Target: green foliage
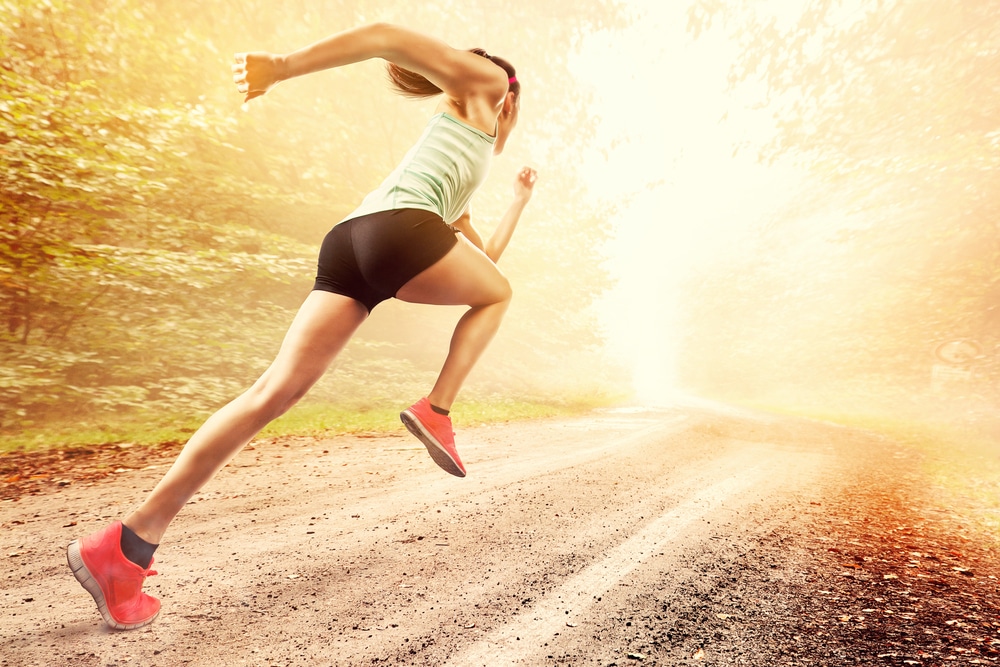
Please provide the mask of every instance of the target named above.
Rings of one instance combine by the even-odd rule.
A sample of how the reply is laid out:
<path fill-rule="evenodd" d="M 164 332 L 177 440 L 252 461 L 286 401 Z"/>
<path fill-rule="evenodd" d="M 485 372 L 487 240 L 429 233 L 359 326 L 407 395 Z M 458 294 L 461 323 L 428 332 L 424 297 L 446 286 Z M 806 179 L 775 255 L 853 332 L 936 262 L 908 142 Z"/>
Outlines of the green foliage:
<path fill-rule="evenodd" d="M 504 164 L 477 202 L 478 224 L 487 231 L 506 206 L 514 171 L 522 161 L 540 165 L 545 180 L 503 265 L 517 285 L 519 304 L 505 331 L 508 342 L 491 359 L 494 368 L 477 373 L 468 396 L 537 395 L 545 388 L 580 389 L 571 373 L 555 384 L 546 381 L 573 360 L 587 359 L 597 343 L 588 306 L 606 276 L 592 268 L 605 231 L 602 212 L 576 210 L 573 194 L 581 189 L 575 144 L 591 135 L 586 95 L 566 72 L 566 55 L 586 32 L 619 23 L 620 10 L 609 0 L 553 8 L 525 5 L 498 12 L 493 4 L 388 7 L 328 0 L 301 4 L 227 0 L 206 4 L 93 0 L 16 3 L 0 0 L 0 306 L 0 429 L 9 433 L 101 414 L 202 413 L 230 399 L 267 367 L 296 308 L 311 285 L 316 248 L 324 233 L 388 172 L 420 131 L 429 109 L 396 98 L 384 87 L 379 63 L 367 63 L 286 83 L 242 112 L 228 72 L 232 52 L 253 49 L 287 51 L 364 20 L 390 20 L 425 29 L 458 44 L 472 39 L 518 62 L 526 90 L 521 134 L 538 138 Z M 451 310 L 394 309 L 401 322 L 376 316 L 338 361 L 336 375 L 313 392 L 321 402 L 365 395 L 375 405 L 401 391 L 425 392 L 441 359 L 421 356 L 430 344 L 443 351 L 454 320 Z"/>

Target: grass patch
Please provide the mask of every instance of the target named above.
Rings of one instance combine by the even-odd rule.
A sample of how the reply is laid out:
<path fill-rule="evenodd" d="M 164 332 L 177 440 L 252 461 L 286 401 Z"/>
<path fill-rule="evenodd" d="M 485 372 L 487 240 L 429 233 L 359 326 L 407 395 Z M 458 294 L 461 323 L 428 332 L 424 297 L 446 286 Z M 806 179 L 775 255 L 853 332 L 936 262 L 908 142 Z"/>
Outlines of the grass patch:
<path fill-rule="evenodd" d="M 6 452 L 55 449 L 123 443 L 146 445 L 186 441 L 209 415 L 199 414 L 129 413 L 106 415 L 90 419 L 79 418 L 48 422 L 8 432 L 0 432 L 0 455 Z M 310 402 L 299 405 L 261 431 L 260 437 L 300 436 L 345 433 L 383 433 L 396 432 L 403 428 L 399 420 L 400 406 L 354 406 L 335 403 Z M 579 415 L 596 408 L 614 404 L 617 400 L 607 397 L 574 397 L 555 400 L 520 400 L 504 398 L 464 401 L 455 407 L 454 422 L 456 427 L 519 420 Z"/>
<path fill-rule="evenodd" d="M 339 405 L 321 404 L 301 405 L 268 425 L 261 433 L 261 437 L 275 437 L 297 435 L 316 435 L 328 433 L 351 433 L 366 432 L 382 433 L 397 432 L 402 428 L 399 416 L 400 406 L 386 407 L 356 408 Z M 584 399 L 562 402 L 536 402 L 501 399 L 501 400 L 462 402 L 453 415 L 453 424 L 459 428 L 489 423 L 563 416 L 574 416 L 607 404 L 601 401 Z"/>
<path fill-rule="evenodd" d="M 0 452 L 47 450 L 120 443 L 133 443 L 139 445 L 151 445 L 170 442 L 183 442 L 197 429 L 208 415 L 201 414 L 126 413 L 102 415 L 89 418 L 83 417 L 52 420 L 19 429 L 0 432 Z"/>

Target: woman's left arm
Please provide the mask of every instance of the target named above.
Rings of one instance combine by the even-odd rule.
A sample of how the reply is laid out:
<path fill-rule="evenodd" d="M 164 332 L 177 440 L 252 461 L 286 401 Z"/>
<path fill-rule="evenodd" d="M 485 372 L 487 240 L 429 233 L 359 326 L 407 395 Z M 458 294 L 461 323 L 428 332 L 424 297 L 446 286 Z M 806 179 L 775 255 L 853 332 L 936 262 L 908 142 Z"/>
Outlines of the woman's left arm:
<path fill-rule="evenodd" d="M 471 223 L 471 215 L 469 209 L 467 208 L 462 214 L 452 225 L 453 228 L 460 232 L 474 245 L 485 252 L 484 244 L 481 237 Z"/>
<path fill-rule="evenodd" d="M 537 179 L 537 171 L 528 167 L 524 167 L 518 172 L 514 185 L 514 199 L 487 243 L 485 245 L 484 251 L 494 263 L 498 263 L 499 258 L 508 245 L 522 213 L 533 193 L 533 188 Z"/>

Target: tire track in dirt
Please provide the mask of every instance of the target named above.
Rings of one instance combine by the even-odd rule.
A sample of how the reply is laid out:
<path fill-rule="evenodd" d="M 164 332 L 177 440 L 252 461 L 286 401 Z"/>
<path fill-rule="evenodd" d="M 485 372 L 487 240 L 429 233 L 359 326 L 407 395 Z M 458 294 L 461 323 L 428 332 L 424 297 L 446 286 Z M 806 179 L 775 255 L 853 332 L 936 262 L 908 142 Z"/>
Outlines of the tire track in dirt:
<path fill-rule="evenodd" d="M 730 477 L 696 493 L 670 509 L 668 513 L 654 520 L 624 542 L 608 552 L 605 557 L 572 577 L 532 607 L 521 612 L 513 619 L 446 664 L 455 667 L 480 665 L 517 664 L 532 659 L 541 647 L 554 638 L 566 627 L 576 627 L 579 618 L 591 610 L 593 603 L 672 541 L 677 540 L 690 525 L 707 517 L 733 495 L 751 488 L 759 482 L 765 471 L 759 467 L 742 470 L 740 477 Z"/>
<path fill-rule="evenodd" d="M 713 537 L 703 527 L 709 520 L 746 521 L 735 514 L 752 502 L 773 508 L 790 490 L 805 484 L 830 456 L 820 448 L 768 438 L 767 420 L 728 417 L 726 428 L 710 413 L 676 409 L 627 414 L 603 413 L 579 420 L 553 420 L 471 429 L 463 433 L 471 477 L 458 481 L 442 475 L 408 440 L 397 438 L 341 438 L 261 444 L 239 456 L 178 518 L 156 562 L 161 574 L 146 587 L 164 600 L 164 611 L 155 624 L 135 633 L 104 633 L 89 599 L 63 570 L 66 535 L 84 534 L 125 510 L 125 498 L 135 499 L 163 471 L 142 471 L 68 493 L 31 497 L 7 507 L 20 517 L 0 533 L 0 549 L 25 549 L 2 582 L 2 601 L 16 612 L 0 621 L 0 635 L 10 637 L 14 658 L 0 660 L 3 665 L 51 664 L 70 656 L 77 665 L 140 664 L 242 665 L 499 664 L 498 660 L 546 665 L 547 643 L 568 653 L 579 649 L 580 637 L 553 637 L 555 619 L 573 597 L 572 616 L 581 627 L 596 626 L 615 595 L 611 590 L 600 608 L 585 604 L 589 590 L 609 590 L 665 566 Z M 80 508 L 73 531 L 62 528 L 72 507 Z M 18 547 L 34 540 L 40 548 Z"/>

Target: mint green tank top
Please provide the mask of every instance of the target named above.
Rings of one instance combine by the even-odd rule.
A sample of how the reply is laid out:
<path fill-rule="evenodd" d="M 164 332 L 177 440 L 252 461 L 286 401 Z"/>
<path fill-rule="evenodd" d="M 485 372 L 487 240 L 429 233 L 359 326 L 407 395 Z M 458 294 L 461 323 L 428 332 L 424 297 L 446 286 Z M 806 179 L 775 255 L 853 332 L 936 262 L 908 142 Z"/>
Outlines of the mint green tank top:
<path fill-rule="evenodd" d="M 467 207 L 473 194 L 486 178 L 491 162 L 495 138 L 446 113 L 439 113 L 432 117 L 419 140 L 407 153 L 396 168 L 378 188 L 365 197 L 359 207 L 343 220 L 388 210 L 411 208 L 434 212 L 449 224 L 458 219 Z"/>

